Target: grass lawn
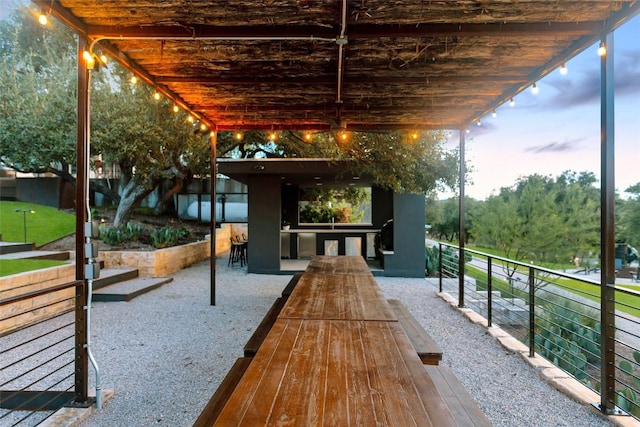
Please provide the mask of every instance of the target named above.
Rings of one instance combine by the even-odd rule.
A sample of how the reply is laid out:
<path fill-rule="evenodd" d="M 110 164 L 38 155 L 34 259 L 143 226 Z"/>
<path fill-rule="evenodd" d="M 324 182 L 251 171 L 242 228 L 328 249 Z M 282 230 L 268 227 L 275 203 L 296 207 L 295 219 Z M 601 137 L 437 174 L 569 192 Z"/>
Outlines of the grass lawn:
<path fill-rule="evenodd" d="M 596 302 L 600 303 L 599 288 L 591 284 L 575 280 L 563 278 L 553 280 L 564 289 L 568 291 L 574 291 L 578 295 Z M 634 316 L 640 318 L 640 310 L 639 297 L 632 295 L 619 292 L 616 295 L 616 309 Z M 479 285 L 478 288 L 482 290 L 486 290 L 487 273 L 472 266 L 467 265 L 465 268 L 465 274 L 478 280 Z M 509 295 L 511 288 L 505 280 L 494 278 L 492 282 L 492 290 L 504 292 Z M 516 297 L 522 298 L 526 300 L 528 297 L 527 293 L 518 289 L 513 290 Z M 621 286 L 635 290 L 638 289 L 629 286 Z"/>
<path fill-rule="evenodd" d="M 28 271 L 36 270 L 67 264 L 63 261 L 47 260 L 19 259 L 11 259 L 7 260 L 0 260 L 0 277 L 7 276 Z"/>
<path fill-rule="evenodd" d="M 4 242 L 24 242 L 25 218 L 26 220 L 26 238 L 27 242 L 33 242 L 37 246 L 41 246 L 48 243 L 75 232 L 75 216 L 52 207 L 30 203 L 7 201 L 0 201 L 0 233 Z M 30 210 L 26 214 L 22 212 L 16 212 L 16 209 L 25 210 Z"/>

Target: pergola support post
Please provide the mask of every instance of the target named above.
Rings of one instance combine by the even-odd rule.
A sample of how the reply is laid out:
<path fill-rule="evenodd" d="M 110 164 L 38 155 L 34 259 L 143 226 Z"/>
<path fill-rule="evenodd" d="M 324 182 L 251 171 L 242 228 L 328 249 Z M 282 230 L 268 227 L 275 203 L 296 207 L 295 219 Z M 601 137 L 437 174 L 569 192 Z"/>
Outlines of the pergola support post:
<path fill-rule="evenodd" d="M 82 286 L 76 286 L 75 311 L 75 348 L 74 371 L 75 375 L 74 400 L 75 404 L 85 404 L 88 400 L 88 363 L 86 327 L 87 319 L 86 310 L 88 295 L 87 285 L 84 268 L 85 262 L 84 225 L 87 220 L 87 202 L 86 198 L 88 169 L 87 160 L 89 125 L 89 72 L 83 57 L 83 53 L 87 48 L 87 39 L 79 34 L 77 57 L 77 130 L 76 155 L 76 190 L 75 194 L 76 216 L 75 230 L 76 240 L 76 280 L 82 281 Z"/>
<path fill-rule="evenodd" d="M 459 247 L 458 268 L 459 290 L 459 299 L 458 303 L 459 307 L 464 307 L 464 269 L 465 265 L 464 261 L 465 239 L 466 241 L 465 230 L 465 158 L 465 129 L 460 129 L 459 136 Z"/>
<path fill-rule="evenodd" d="M 615 292 L 614 288 L 615 280 L 615 222 L 614 213 L 615 199 L 614 126 L 614 40 L 613 33 L 609 33 L 602 41 L 606 47 L 606 53 L 601 60 L 601 213 L 601 278 L 600 283 L 601 297 L 601 395 L 600 410 L 606 414 L 612 414 L 617 412 L 615 401 L 616 368 L 615 363 Z"/>
<path fill-rule="evenodd" d="M 211 147 L 210 172 L 211 179 L 210 186 L 210 305 L 215 306 L 216 304 L 216 236 L 217 200 L 216 202 L 217 194 L 216 188 L 217 162 L 216 160 L 217 156 L 217 131 L 212 129 L 210 136 Z"/>

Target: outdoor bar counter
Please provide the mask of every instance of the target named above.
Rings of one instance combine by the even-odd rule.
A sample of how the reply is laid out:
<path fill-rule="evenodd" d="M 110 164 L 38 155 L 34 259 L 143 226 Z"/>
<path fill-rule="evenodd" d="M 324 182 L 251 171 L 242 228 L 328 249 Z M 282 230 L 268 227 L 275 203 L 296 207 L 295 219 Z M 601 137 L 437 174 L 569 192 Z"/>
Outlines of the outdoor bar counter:
<path fill-rule="evenodd" d="M 444 427 L 457 425 L 445 401 L 414 350 L 388 302 L 384 297 L 361 256 L 331 257 L 314 257 L 289 297 L 268 334 L 216 420 L 216 426 L 403 426 L 433 426 Z"/>
<path fill-rule="evenodd" d="M 301 228 L 281 230 L 281 258 L 289 259 L 310 258 L 316 255 L 346 255 L 351 256 L 360 255 L 366 258 L 376 256 L 373 248 L 375 235 L 380 230 L 367 228 L 344 228 L 337 226 L 333 228 Z"/>

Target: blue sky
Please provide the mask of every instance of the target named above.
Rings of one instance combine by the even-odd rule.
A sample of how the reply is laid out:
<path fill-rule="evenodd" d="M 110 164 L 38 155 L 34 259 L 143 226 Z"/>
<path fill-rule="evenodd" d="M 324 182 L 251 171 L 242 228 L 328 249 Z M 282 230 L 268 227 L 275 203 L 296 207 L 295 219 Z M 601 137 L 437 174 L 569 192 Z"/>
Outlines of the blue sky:
<path fill-rule="evenodd" d="M 467 159 L 473 169 L 471 180 L 466 187 L 466 194 L 477 199 L 483 199 L 502 188 L 514 185 L 518 178 L 534 174 L 557 176 L 566 170 L 593 172 L 600 177 L 600 61 L 594 45 L 567 62 L 568 74 L 562 75 L 556 70 L 537 83 L 540 92 L 534 96 L 528 88 L 515 98 L 515 107 L 504 105 L 497 109 L 497 118 L 489 116 L 481 118 L 481 126 L 472 125 L 467 136 Z M 616 130 L 615 144 L 616 150 L 616 187 L 622 196 L 624 189 L 640 181 L 640 15 L 615 31 L 615 70 L 616 92 L 615 98 Z M 19 3 L 26 4 L 27 0 L 0 0 L 0 19 Z M 458 145 L 458 136 L 455 131 L 450 140 L 451 147 Z M 451 194 L 441 194 L 445 198 Z"/>
<path fill-rule="evenodd" d="M 557 69 L 537 83 L 539 94 L 533 95 L 529 88 L 514 98 L 516 104 L 513 108 L 506 104 L 497 109 L 497 117 L 488 116 L 481 119 L 481 126 L 471 125 L 466 140 L 466 156 L 474 171 L 465 189 L 468 196 L 478 199 L 483 199 L 502 188 L 514 185 L 518 178 L 534 174 L 557 176 L 566 170 L 594 172 L 599 179 L 600 173 L 600 60 L 596 44 L 567 62 L 568 73 L 563 76 Z M 640 16 L 637 16 L 614 32 L 615 100 L 615 168 L 615 182 L 620 194 L 631 185 L 640 182 Z M 455 131 L 450 140 L 450 146 L 457 146 L 459 138 Z"/>

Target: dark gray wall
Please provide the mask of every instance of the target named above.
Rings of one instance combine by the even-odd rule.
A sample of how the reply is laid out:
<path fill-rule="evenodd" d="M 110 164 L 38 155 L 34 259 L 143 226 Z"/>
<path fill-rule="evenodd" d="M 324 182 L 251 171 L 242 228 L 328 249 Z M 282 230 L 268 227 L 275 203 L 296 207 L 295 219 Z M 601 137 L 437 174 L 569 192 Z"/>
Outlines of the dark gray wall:
<path fill-rule="evenodd" d="M 424 261 L 425 243 L 424 225 L 425 221 L 425 199 L 423 194 L 394 194 L 393 201 L 394 233 L 394 254 L 385 257 L 384 266 L 384 275 L 396 277 L 425 277 Z"/>
<path fill-rule="evenodd" d="M 248 181 L 249 194 L 248 199 L 248 241 L 248 273 L 276 273 L 280 271 L 280 250 L 281 196 L 281 180 L 279 176 L 267 175 L 250 175 Z"/>
<path fill-rule="evenodd" d="M 16 199 L 25 202 L 36 203 L 61 209 L 69 209 L 74 207 L 75 203 L 75 191 L 73 186 L 58 177 L 36 177 L 32 178 L 16 178 Z"/>
<path fill-rule="evenodd" d="M 374 229 L 380 229 L 386 221 L 393 218 L 394 214 L 393 205 L 394 205 L 393 192 L 388 190 L 373 186 L 372 189 L 372 224 Z"/>

